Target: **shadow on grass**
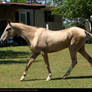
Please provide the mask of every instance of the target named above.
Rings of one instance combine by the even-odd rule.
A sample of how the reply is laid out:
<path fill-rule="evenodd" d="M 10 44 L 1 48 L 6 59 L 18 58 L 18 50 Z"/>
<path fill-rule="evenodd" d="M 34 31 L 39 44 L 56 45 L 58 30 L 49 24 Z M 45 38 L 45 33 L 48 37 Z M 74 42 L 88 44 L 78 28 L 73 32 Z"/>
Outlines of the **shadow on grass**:
<path fill-rule="evenodd" d="M 44 79 L 27 79 L 29 80 L 26 79 L 21 82 L 30 81 L 36 81 L 47 80 L 43 78 Z"/>
<path fill-rule="evenodd" d="M 20 64 L 27 63 L 29 61 L 30 57 L 32 54 L 31 52 L 27 52 L 21 51 L 23 52 L 19 51 L 8 50 L 6 51 L 0 51 L 0 64 Z M 39 60 L 35 60 L 35 62 L 41 61 Z M 9 59 L 10 59 L 10 60 L 9 61 Z"/>
<path fill-rule="evenodd" d="M 20 60 L 17 61 L 12 59 L 13 60 L 10 60 L 0 61 L 0 64 L 22 64 L 26 63 L 27 64 L 29 60 L 29 59 L 24 60 L 26 61 Z M 32 63 L 36 63 L 42 60 L 34 60 L 36 61 Z"/>
<path fill-rule="evenodd" d="M 21 52 L 17 51 L 17 52 L 12 50 L 8 50 L 6 51 L 0 51 L 0 59 L 7 59 L 11 58 L 9 59 L 14 58 L 12 59 L 20 58 L 24 58 L 30 55 L 32 53 L 26 52 Z"/>
<path fill-rule="evenodd" d="M 92 76 L 75 76 L 73 77 L 68 77 L 65 79 L 64 79 L 60 77 L 56 78 L 52 78 L 51 80 L 62 80 L 75 79 L 87 79 L 92 78 Z M 28 80 L 26 79 L 22 81 L 38 81 L 45 80 L 43 81 L 47 80 L 43 78 L 44 79 L 29 79 Z"/>
<path fill-rule="evenodd" d="M 28 63 L 25 61 L 19 61 L 11 60 L 13 61 L 8 60 L 6 61 L 0 61 L 0 64 L 19 64 Z"/>
<path fill-rule="evenodd" d="M 69 77 L 65 78 L 65 79 L 59 77 L 60 78 L 52 78 L 52 80 L 62 80 L 63 79 L 63 80 L 74 79 L 83 79 L 92 78 L 92 75 L 88 75 L 90 76 L 75 76 L 71 77 L 73 76 Z"/>

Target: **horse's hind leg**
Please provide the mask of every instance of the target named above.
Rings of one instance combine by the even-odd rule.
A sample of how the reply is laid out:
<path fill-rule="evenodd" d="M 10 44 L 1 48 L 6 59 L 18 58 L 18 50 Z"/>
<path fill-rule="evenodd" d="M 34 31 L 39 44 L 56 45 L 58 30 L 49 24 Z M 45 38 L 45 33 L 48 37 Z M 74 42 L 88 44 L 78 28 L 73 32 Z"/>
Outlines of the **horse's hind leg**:
<path fill-rule="evenodd" d="M 76 56 L 77 52 L 72 50 L 70 47 L 70 53 L 72 61 L 72 63 L 70 67 L 63 77 L 64 78 L 65 78 L 70 74 L 72 70 L 75 66 L 77 63 L 77 57 Z"/>
<path fill-rule="evenodd" d="M 90 56 L 89 55 L 85 50 L 85 49 L 84 45 L 79 51 L 79 52 L 84 58 L 88 60 L 88 61 L 92 66 L 92 57 Z"/>

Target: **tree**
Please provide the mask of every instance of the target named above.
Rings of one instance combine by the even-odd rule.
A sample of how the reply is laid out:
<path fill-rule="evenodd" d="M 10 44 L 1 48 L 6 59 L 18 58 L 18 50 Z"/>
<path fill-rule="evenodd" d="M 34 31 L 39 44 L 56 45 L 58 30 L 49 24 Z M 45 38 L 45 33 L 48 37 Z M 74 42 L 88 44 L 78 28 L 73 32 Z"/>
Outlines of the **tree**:
<path fill-rule="evenodd" d="M 26 0 L 9 0 L 12 2 L 21 2 L 24 3 L 22 2 L 26 3 L 28 1 Z M 30 3 L 37 3 L 37 1 L 35 0 L 29 0 Z"/>
<path fill-rule="evenodd" d="M 62 4 L 61 2 L 57 7 L 52 9 L 52 14 L 59 15 L 63 16 L 63 18 L 66 18 L 73 21 L 75 23 L 76 21 L 76 23 L 81 25 L 82 23 L 83 25 L 86 20 L 89 20 L 90 16 L 92 13 L 92 0 L 61 0 Z"/>
<path fill-rule="evenodd" d="M 12 2 L 24 2 L 25 4 L 26 0 L 9 0 Z"/>

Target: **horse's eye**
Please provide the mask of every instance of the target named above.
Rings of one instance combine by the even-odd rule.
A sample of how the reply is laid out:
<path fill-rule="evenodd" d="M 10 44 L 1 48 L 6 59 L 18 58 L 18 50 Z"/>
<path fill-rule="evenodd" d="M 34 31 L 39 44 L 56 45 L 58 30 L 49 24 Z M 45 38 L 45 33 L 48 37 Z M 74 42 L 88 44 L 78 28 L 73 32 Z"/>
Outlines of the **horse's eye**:
<path fill-rule="evenodd" d="M 7 31 L 11 30 L 11 28 L 9 28 L 5 31 Z"/>

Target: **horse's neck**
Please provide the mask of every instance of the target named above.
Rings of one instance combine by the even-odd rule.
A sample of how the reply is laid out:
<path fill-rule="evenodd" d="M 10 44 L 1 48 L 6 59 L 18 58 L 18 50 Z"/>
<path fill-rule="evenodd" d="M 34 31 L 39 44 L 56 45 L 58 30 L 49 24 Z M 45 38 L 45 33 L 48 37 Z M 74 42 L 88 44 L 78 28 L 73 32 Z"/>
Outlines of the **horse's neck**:
<path fill-rule="evenodd" d="M 18 35 L 20 36 L 24 39 L 29 43 L 33 40 L 35 32 L 36 32 L 35 28 L 30 26 L 31 27 L 22 27 L 24 28 L 20 27 L 22 28 L 18 27 L 16 28 L 17 32 L 17 36 Z"/>

